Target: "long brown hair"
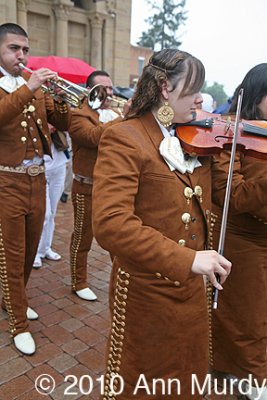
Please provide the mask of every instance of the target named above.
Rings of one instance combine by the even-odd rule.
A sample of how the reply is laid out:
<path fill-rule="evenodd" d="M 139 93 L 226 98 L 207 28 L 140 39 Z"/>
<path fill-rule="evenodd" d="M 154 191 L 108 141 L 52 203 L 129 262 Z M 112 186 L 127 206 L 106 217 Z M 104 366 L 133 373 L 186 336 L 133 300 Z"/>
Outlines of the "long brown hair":
<path fill-rule="evenodd" d="M 241 117 L 245 119 L 250 120 L 263 119 L 262 113 L 258 106 L 261 102 L 264 96 L 267 96 L 267 63 L 262 63 L 255 66 L 248 71 L 242 82 L 236 89 L 234 93 L 233 100 L 230 108 L 228 113 L 236 113 L 237 107 L 238 95 L 241 88 L 243 88 L 244 92 L 243 99 L 241 107 Z"/>
<path fill-rule="evenodd" d="M 180 95 L 183 96 L 199 92 L 205 80 L 205 70 L 203 65 L 200 60 L 186 52 L 173 49 L 165 49 L 154 53 L 151 57 L 148 64 L 145 66 L 142 74 L 138 81 L 136 91 L 133 97 L 131 106 L 125 118 L 132 118 L 140 116 L 156 107 L 160 106 L 161 100 L 161 89 L 164 82 L 169 81 L 173 85 L 172 90 L 174 90 L 181 79 L 185 77 L 185 82 Z"/>

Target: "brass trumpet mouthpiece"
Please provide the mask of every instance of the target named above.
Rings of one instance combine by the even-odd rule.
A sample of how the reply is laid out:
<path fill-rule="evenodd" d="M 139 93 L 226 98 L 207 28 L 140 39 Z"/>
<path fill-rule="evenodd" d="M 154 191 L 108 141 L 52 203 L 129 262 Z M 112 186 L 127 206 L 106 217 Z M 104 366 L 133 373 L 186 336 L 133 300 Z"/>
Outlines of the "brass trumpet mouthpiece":
<path fill-rule="evenodd" d="M 19 63 L 19 67 L 22 69 L 24 69 L 28 71 L 29 72 L 34 72 L 32 70 L 26 67 L 23 63 Z"/>

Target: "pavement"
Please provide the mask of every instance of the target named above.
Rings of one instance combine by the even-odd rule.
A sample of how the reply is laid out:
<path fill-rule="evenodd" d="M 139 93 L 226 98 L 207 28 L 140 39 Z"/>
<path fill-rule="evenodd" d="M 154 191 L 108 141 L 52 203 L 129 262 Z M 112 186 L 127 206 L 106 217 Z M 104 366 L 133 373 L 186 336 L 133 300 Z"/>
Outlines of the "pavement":
<path fill-rule="evenodd" d="M 94 241 L 88 257 L 88 279 L 89 285 L 97 295 L 98 301 L 90 302 L 79 299 L 71 290 L 70 279 L 69 254 L 69 245 L 73 224 L 73 217 L 71 201 L 59 204 L 56 220 L 56 227 L 53 244 L 53 249 L 63 256 L 59 262 L 45 260 L 42 268 L 32 271 L 27 292 L 29 304 L 39 315 L 39 320 L 30 322 L 30 330 L 37 344 L 37 352 L 31 356 L 22 355 L 15 348 L 8 331 L 7 315 L 4 311 L 0 310 L 0 400 L 67 400 L 86 399 L 95 400 L 99 398 L 100 388 L 104 372 L 106 343 L 109 329 L 108 289 L 111 266 L 109 254 Z M 205 397 L 206 400 L 233 400 L 239 398 L 233 395 L 215 394 L 212 389 L 210 394 Z M 47 393 L 54 387 L 51 393 Z"/>

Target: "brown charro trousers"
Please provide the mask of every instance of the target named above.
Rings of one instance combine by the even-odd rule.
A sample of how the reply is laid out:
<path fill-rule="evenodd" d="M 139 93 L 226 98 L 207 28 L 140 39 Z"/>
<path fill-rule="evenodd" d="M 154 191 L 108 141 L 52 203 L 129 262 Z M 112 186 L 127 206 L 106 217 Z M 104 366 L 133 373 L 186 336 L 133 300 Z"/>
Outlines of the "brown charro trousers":
<path fill-rule="evenodd" d="M 50 154 L 50 138 L 47 121 L 61 130 L 68 129 L 71 116 L 67 105 L 55 103 L 40 90 L 34 93 L 29 90 L 25 84 L 10 94 L 0 88 L 0 227 L 0 276 L 3 299 L 3 307 L 8 311 L 10 331 L 12 336 L 29 330 L 26 312 L 28 305 L 26 293 L 26 286 L 29 278 L 41 233 L 45 210 L 45 177 L 44 172 L 32 177 L 27 173 L 12 172 L 12 167 L 20 171 L 23 160 L 31 160 L 37 155 L 42 158 L 43 154 Z"/>

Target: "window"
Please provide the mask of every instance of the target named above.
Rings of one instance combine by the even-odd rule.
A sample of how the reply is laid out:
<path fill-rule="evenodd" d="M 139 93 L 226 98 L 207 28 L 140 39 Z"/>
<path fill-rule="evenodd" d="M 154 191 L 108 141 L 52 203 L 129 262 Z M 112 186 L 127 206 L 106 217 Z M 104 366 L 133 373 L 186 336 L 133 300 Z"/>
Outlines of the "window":
<path fill-rule="evenodd" d="M 74 6 L 77 7 L 85 9 L 83 8 L 85 8 L 82 3 L 82 0 L 71 0 L 74 2 Z"/>
<path fill-rule="evenodd" d="M 138 58 L 138 76 L 141 76 L 144 66 L 145 58 L 140 56 Z"/>

